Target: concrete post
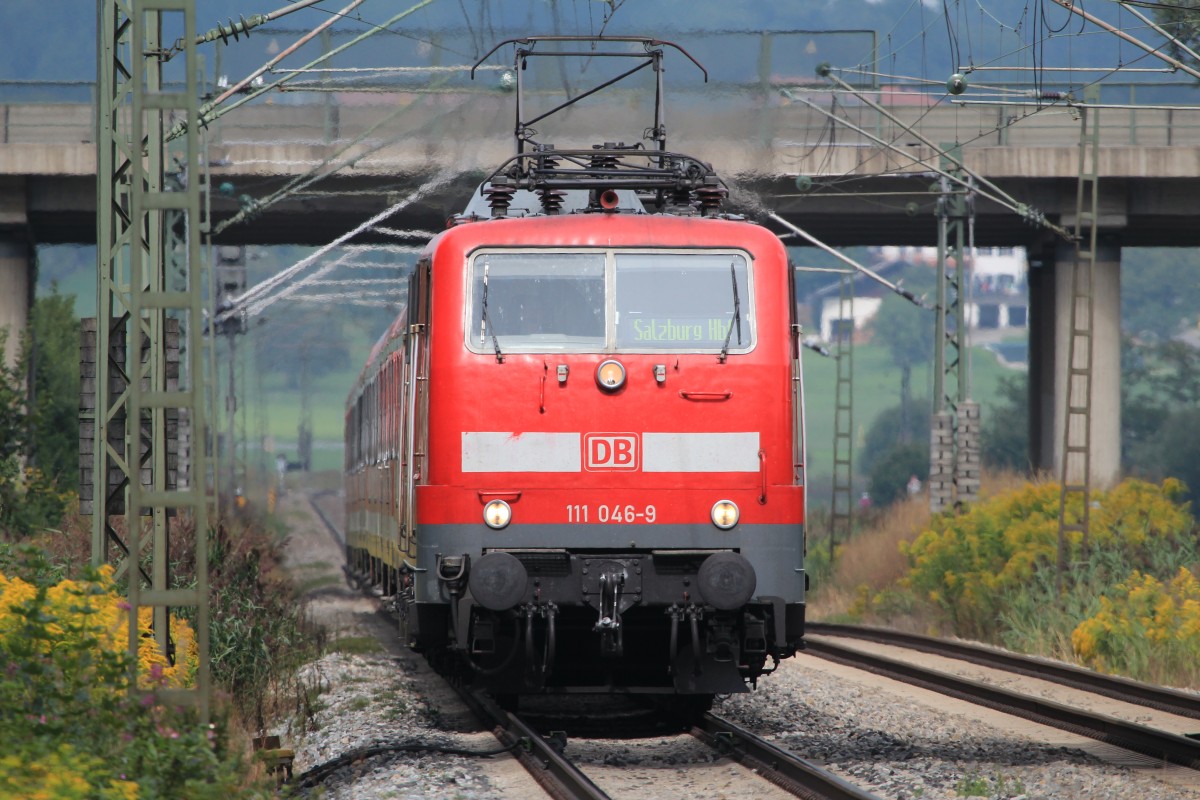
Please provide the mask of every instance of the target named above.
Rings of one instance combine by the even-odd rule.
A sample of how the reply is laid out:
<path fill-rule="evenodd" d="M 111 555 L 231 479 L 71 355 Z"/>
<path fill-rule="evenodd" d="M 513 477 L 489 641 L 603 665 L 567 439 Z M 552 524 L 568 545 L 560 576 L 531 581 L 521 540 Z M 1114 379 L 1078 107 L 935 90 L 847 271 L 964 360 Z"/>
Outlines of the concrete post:
<path fill-rule="evenodd" d="M 1029 286 L 1028 379 L 1029 466 L 1036 472 L 1050 472 L 1054 466 L 1055 441 L 1053 424 L 1055 403 L 1054 386 L 1055 362 L 1055 261 L 1053 250 L 1030 248 L 1028 279 Z"/>
<path fill-rule="evenodd" d="M 0 229 L 0 329 L 7 329 L 8 335 L 4 359 L 5 366 L 13 367 L 19 356 L 21 334 L 27 325 L 34 283 L 32 277 L 34 266 L 33 252 L 23 230 Z"/>
<path fill-rule="evenodd" d="M 1056 478 L 1061 474 L 1063 431 L 1066 416 L 1067 362 L 1070 342 L 1071 276 L 1075 248 L 1065 244 L 1057 247 L 1052 257 L 1045 257 L 1040 265 L 1030 264 L 1030 458 L 1034 469 L 1048 471 Z M 1098 246 L 1094 279 L 1094 312 L 1091 387 L 1090 477 L 1093 488 L 1103 489 L 1112 486 L 1120 477 L 1121 460 L 1120 357 L 1120 245 L 1102 243 Z"/>

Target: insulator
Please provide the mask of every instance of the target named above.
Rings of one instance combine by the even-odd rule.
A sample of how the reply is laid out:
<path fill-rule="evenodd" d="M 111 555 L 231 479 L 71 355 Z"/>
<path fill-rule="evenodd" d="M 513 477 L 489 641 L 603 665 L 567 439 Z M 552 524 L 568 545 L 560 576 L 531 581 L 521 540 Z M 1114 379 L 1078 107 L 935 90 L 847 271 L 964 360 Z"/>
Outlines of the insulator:
<path fill-rule="evenodd" d="M 706 216 L 714 212 L 719 209 L 725 197 L 728 193 L 727 189 L 719 185 L 709 184 L 700 187 L 695 191 L 700 205 L 702 215 Z"/>
<path fill-rule="evenodd" d="M 542 189 L 540 192 L 540 199 L 543 210 L 548 214 L 554 214 L 559 213 L 563 204 L 566 193 L 565 191 L 553 189 Z"/>
<path fill-rule="evenodd" d="M 230 37 L 236 42 L 239 38 L 239 34 L 245 34 L 248 38 L 251 25 L 245 20 L 244 16 L 239 16 L 239 21 L 237 24 L 230 19 L 228 25 L 221 25 L 219 22 L 216 31 L 223 44 L 228 45 Z"/>
<path fill-rule="evenodd" d="M 482 194 L 487 197 L 491 208 L 493 217 L 505 217 L 516 191 L 515 187 L 506 183 L 493 182 L 489 187 L 483 190 Z"/>
<path fill-rule="evenodd" d="M 590 158 L 589 166 L 594 169 L 613 169 L 617 168 L 619 162 L 617 156 L 609 153 L 593 154 Z"/>
<path fill-rule="evenodd" d="M 536 168 L 537 173 L 543 177 L 558 169 L 560 161 L 558 157 L 549 152 L 548 154 L 538 156 Z"/>

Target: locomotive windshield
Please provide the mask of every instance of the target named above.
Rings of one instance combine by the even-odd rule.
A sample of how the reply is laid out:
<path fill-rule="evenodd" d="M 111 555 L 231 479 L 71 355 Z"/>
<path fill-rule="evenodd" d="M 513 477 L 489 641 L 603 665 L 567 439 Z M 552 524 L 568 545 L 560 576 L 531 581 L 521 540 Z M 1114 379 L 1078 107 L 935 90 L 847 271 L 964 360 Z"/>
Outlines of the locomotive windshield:
<path fill-rule="evenodd" d="M 746 352 L 754 345 L 754 315 L 746 258 L 742 253 L 705 251 L 681 252 L 506 252 L 476 253 L 471 262 L 472 290 L 467 329 L 468 346 L 474 351 L 531 352 L 553 351 Z"/>

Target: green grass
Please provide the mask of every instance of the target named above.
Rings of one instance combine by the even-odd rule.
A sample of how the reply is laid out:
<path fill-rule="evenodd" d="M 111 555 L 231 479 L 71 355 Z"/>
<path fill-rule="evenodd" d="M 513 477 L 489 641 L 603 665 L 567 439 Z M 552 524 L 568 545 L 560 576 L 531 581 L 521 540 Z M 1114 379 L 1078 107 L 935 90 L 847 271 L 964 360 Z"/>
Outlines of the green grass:
<path fill-rule="evenodd" d="M 301 581 L 296 584 L 294 590 L 297 595 L 302 597 L 328 587 L 341 585 L 344 579 L 339 575 L 330 574 L 319 576 Z"/>
<path fill-rule="evenodd" d="M 378 652 L 382 650 L 382 645 L 372 637 L 344 637 L 334 641 L 328 646 L 327 651 L 348 654 L 369 654 Z"/>
<path fill-rule="evenodd" d="M 828 482 L 833 470 L 833 438 L 835 415 L 837 364 L 833 359 L 820 357 L 814 353 L 805 353 L 804 372 L 808 436 L 807 451 L 810 473 L 816 483 Z M 853 356 L 853 445 L 856 453 L 861 446 L 866 432 L 879 413 L 900 404 L 900 371 L 894 364 L 885 346 L 867 344 L 855 346 Z M 1012 370 L 1001 366 L 994 355 L 980 347 L 972 350 L 973 389 L 970 395 L 982 403 L 985 418 L 1001 377 L 1013 374 Z M 911 378 L 912 396 L 929 398 L 932 394 L 932 368 L 914 368 Z"/>

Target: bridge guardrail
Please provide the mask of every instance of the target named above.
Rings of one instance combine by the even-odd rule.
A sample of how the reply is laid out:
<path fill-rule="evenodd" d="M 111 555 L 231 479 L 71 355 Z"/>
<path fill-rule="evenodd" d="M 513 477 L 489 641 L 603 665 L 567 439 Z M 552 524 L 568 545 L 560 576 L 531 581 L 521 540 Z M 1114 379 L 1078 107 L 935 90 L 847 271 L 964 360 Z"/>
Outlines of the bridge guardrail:
<path fill-rule="evenodd" d="M 210 143 L 265 142 L 328 144 L 361 136 L 389 114 L 407 105 L 411 112 L 379 127 L 372 136 L 384 139 L 422 133 L 436 139 L 448 132 L 437 120 L 459 107 L 454 132 L 477 129 L 480 138 L 511 131 L 511 95 L 488 86 L 453 87 L 434 92 L 411 80 L 386 92 L 277 92 L 216 121 L 210 127 Z M 689 89 L 669 96 L 668 117 L 673 132 L 697 139 L 710 130 L 762 146 L 810 148 L 816 146 L 874 146 L 870 140 L 798 101 L 803 98 L 885 140 L 906 144 L 905 131 L 850 94 L 799 81 L 792 83 L 774 76 L 768 84 L 710 84 L 705 90 Z M 1036 106 L 1032 86 L 1008 85 L 986 90 L 986 95 L 999 96 L 1001 88 L 1012 101 L 980 104 L 970 90 L 959 98 L 969 103 L 960 106 L 918 84 L 887 84 L 862 91 L 904 122 L 916 126 L 925 137 L 938 142 L 960 141 L 964 148 L 984 146 L 1071 146 L 1078 143 L 1077 111 L 1064 104 Z M 1114 83 L 1102 86 L 1101 103 L 1122 106 L 1100 110 L 1101 145 L 1171 146 L 1200 144 L 1200 86 L 1174 84 Z M 96 119 L 96 85 L 90 82 L 0 81 L 0 143 L 76 144 L 94 142 Z M 566 130 L 585 136 L 590 125 L 637 107 L 641 100 L 632 93 L 614 93 L 613 98 L 582 113 Z"/>

